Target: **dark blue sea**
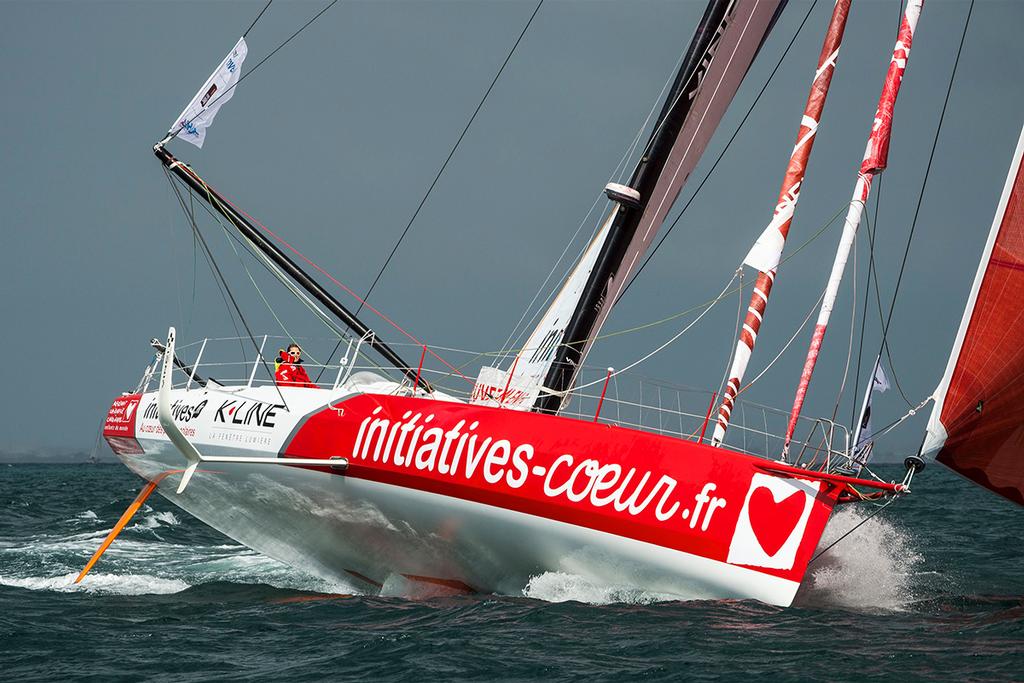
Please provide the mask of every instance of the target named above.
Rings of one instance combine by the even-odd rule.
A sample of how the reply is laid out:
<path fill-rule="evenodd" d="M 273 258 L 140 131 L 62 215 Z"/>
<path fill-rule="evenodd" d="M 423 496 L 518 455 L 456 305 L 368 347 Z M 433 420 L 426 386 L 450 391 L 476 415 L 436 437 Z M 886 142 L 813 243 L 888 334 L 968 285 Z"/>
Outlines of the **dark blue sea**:
<path fill-rule="evenodd" d="M 81 586 L 72 584 L 75 576 L 142 484 L 119 464 L 96 465 L 0 465 L 0 680 L 325 680 L 554 679 L 561 680 L 762 678 L 766 680 L 1024 680 L 1024 511 L 976 488 L 934 464 L 915 481 L 915 492 L 869 520 L 815 563 L 793 608 L 782 609 L 751 601 L 671 601 L 627 587 L 593 585 L 573 575 L 538 575 L 517 595 L 488 595 L 420 600 L 352 594 L 352 589 L 297 572 L 234 543 L 154 495 Z M 871 511 L 871 507 L 835 514 L 823 544 L 838 538 Z"/>

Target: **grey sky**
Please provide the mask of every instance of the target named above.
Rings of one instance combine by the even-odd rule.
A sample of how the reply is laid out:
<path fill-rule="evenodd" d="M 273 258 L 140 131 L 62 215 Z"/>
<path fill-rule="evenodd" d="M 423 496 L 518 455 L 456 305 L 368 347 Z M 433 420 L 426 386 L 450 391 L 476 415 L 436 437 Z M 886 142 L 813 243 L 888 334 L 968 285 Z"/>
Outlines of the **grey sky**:
<path fill-rule="evenodd" d="M 101 417 L 116 393 L 133 386 L 150 355 L 146 341 L 175 323 L 182 339 L 235 334 L 205 265 L 200 261 L 193 308 L 191 237 L 151 147 L 263 4 L 256 3 L 0 3 L 0 83 L 3 249 L 0 258 L 0 347 L 5 355 L 0 450 L 91 446 Z M 171 151 L 194 165 L 207 179 L 358 292 L 368 286 L 533 9 L 533 1 L 475 2 L 341 2 L 240 86 L 209 132 L 204 150 L 173 142 Z M 705 3 L 642 1 L 623 3 L 547 0 L 371 299 L 373 303 L 429 343 L 483 351 L 499 347 L 603 186 L 684 49 Z M 924 202 L 891 334 L 896 373 L 912 401 L 928 395 L 941 374 L 1022 122 L 1024 60 L 1018 44 L 1024 4 L 981 0 L 976 5 Z M 820 0 L 789 56 L 711 180 L 608 323 L 608 332 L 659 319 L 697 304 L 718 293 L 771 215 L 832 4 Z M 896 31 L 897 3 L 856 0 L 789 243 L 799 245 L 848 201 Z M 931 0 L 924 9 L 896 114 L 890 164 L 882 182 L 878 256 L 885 304 L 891 294 L 968 3 Z M 823 288 L 838 235 L 834 228 L 782 268 L 751 371 L 759 371 L 793 332 Z M 637 372 L 686 385 L 715 387 L 732 350 L 736 297 Z M 809 5 L 791 0 L 693 178 L 701 179 L 754 98 Z M 805 412 L 830 415 L 846 356 L 852 278 L 849 271 Z M 323 5 L 315 2 L 275 2 L 248 38 L 251 67 Z M 789 408 L 810 330 L 750 393 L 752 400 Z M 600 342 L 588 363 L 621 367 L 667 339 L 680 322 Z M 280 333 L 223 242 L 206 224 L 255 329 Z M 919 418 L 882 447 L 894 451 L 915 449 L 924 423 Z M 295 334 L 324 337 L 323 328 L 291 309 L 286 322 Z M 881 422 L 906 410 L 895 391 L 875 404 Z M 863 284 L 866 240 L 861 239 L 858 284 Z M 877 324 L 865 347 L 877 349 Z"/>

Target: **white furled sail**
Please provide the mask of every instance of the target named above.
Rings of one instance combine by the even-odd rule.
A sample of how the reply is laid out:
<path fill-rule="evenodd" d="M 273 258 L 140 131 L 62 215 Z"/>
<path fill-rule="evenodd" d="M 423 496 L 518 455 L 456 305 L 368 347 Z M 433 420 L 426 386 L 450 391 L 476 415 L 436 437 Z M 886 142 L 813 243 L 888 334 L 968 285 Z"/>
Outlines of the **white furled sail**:
<path fill-rule="evenodd" d="M 810 156 L 836 64 L 849 12 L 851 0 L 837 0 L 830 20 L 793 150 L 791 154 L 772 219 L 744 260 L 744 265 L 755 268 L 759 271 L 739 336 L 725 387 L 711 443 L 717 447 L 724 440 L 736 399 L 757 339 L 799 197 L 808 161 Z"/>
<path fill-rule="evenodd" d="M 846 266 L 869 194 L 873 178 L 886 169 L 894 108 L 911 49 L 914 33 L 923 5 L 923 0 L 909 0 L 903 16 L 862 162 L 840 240 L 790 414 L 783 450 L 783 459 L 787 455 L 813 373 Z"/>
<path fill-rule="evenodd" d="M 241 76 L 241 66 L 247 54 L 247 46 L 243 36 L 207 80 L 168 130 L 168 138 L 177 137 L 202 148 L 205 138 L 207 128 L 211 125 L 220 108 L 233 96 L 235 87 Z"/>
<path fill-rule="evenodd" d="M 928 423 L 922 454 L 935 459 L 972 481 L 1020 505 L 1024 505 L 1024 354 L 1020 343 L 1024 330 L 1020 299 L 1024 284 L 1024 133 L 1022 129 L 975 279 L 944 375 L 934 395 L 935 403 Z"/>

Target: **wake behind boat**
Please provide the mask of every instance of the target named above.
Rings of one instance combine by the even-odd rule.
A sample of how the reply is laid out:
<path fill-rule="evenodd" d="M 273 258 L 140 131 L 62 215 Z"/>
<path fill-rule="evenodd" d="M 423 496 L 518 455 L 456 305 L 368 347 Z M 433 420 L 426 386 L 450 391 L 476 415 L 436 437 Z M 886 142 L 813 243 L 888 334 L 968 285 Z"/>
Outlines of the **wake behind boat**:
<path fill-rule="evenodd" d="M 440 384 L 460 369 L 441 358 L 444 352 L 416 342 L 420 363 L 409 362 L 305 269 L 309 267 L 340 284 L 236 206 L 166 148 L 177 137 L 201 146 L 213 117 L 238 83 L 247 48 L 243 37 L 154 149 L 182 200 L 203 202 L 236 238 L 322 320 L 333 326 L 347 350 L 331 381 L 311 389 L 256 378 L 269 367 L 265 344 L 251 338 L 257 356 L 246 381 L 206 378 L 209 339 L 201 342 L 189 363 L 181 359 L 173 327 L 135 390 L 113 401 L 102 434 L 124 463 L 148 482 L 133 507 L 155 490 L 226 535 L 266 555 L 327 578 L 350 581 L 371 592 L 397 580 L 439 591 L 519 592 L 537 573 L 564 570 L 601 583 L 634 586 L 684 599 L 753 598 L 777 605 L 791 604 L 835 505 L 904 494 L 923 460 L 914 456 L 902 483 L 861 476 L 870 453 L 870 430 L 858 429 L 852 440 L 841 424 L 801 416 L 802 405 L 873 177 L 885 169 L 892 116 L 922 3 L 910 1 L 902 20 L 844 230 L 792 411 L 780 413 L 785 429 L 752 429 L 735 421 L 734 412 L 779 265 L 849 12 L 850 0 L 836 2 L 773 220 L 743 263 L 759 273 L 721 400 L 715 391 L 696 408 L 649 406 L 617 396 L 617 370 L 586 381 L 584 360 L 716 128 L 784 4 L 762 0 L 711 0 L 677 71 L 628 180 L 604 188 L 611 207 L 583 254 L 527 339 L 501 367 L 482 367 L 470 391 L 460 394 Z M 430 381 L 423 365 L 428 353 L 449 368 Z M 131 507 L 83 572 L 84 576 L 130 517 Z M 764 448 L 746 446 L 749 433 L 764 439 Z M 641 411 L 638 419 L 622 419 L 622 409 Z M 869 386 L 859 426 L 870 408 Z M 730 427 L 744 445 L 726 440 Z M 194 215 L 185 209 L 199 240 Z M 158 368 L 158 389 L 150 390 Z"/>

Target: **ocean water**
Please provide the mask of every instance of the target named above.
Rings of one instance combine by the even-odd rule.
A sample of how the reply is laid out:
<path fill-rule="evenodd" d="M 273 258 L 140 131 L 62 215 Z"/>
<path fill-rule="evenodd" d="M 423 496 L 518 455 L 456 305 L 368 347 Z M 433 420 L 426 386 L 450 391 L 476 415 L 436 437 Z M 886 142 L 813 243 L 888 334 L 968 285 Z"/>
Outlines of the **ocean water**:
<path fill-rule="evenodd" d="M 72 580 L 142 484 L 121 465 L 0 465 L 0 680 L 288 680 L 531 679 L 602 680 L 627 678 L 708 680 L 730 677 L 762 677 L 768 680 L 1024 680 L 1024 511 L 976 488 L 934 464 L 915 481 L 915 492 L 866 522 L 814 564 L 793 608 L 782 609 L 751 601 L 677 601 L 625 586 L 594 585 L 577 576 L 555 573 L 536 575 L 517 595 L 481 595 L 417 600 L 397 594 L 381 597 L 355 594 L 352 588 L 305 575 L 240 546 L 154 495 L 80 586 Z M 872 508 L 844 509 L 833 517 L 822 544 L 830 543 L 863 519 Z"/>

